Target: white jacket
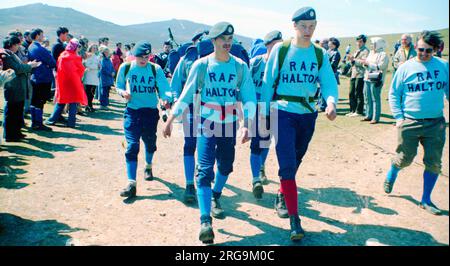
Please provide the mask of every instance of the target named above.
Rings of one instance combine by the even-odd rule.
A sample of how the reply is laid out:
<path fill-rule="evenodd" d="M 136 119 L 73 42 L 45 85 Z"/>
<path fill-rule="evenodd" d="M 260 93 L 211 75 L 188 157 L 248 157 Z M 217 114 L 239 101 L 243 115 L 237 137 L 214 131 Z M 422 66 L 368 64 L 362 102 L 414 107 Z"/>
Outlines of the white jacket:
<path fill-rule="evenodd" d="M 84 64 L 86 68 L 86 69 L 83 81 L 84 84 L 87 85 L 99 86 L 99 77 L 100 61 L 100 57 L 96 55 L 93 55 L 88 58 L 84 60 Z"/>
<path fill-rule="evenodd" d="M 368 60 L 367 61 L 369 65 L 365 67 L 366 69 L 364 79 L 366 81 L 368 81 L 368 76 L 370 72 L 378 71 L 379 70 L 383 72 L 383 84 L 386 77 L 387 70 L 389 65 L 389 58 L 385 51 L 384 51 L 386 47 L 386 43 L 383 38 L 375 37 L 370 39 L 374 47 L 374 49 L 370 50 L 370 52 L 366 60 Z"/>

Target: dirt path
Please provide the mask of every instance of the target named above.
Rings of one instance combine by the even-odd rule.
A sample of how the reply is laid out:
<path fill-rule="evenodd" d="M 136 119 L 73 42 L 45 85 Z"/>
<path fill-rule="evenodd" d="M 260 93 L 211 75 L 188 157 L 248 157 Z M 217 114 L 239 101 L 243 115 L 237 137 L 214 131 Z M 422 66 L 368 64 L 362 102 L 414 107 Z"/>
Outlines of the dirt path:
<path fill-rule="evenodd" d="M 0 154 L 0 245 L 198 245 L 199 213 L 197 206 L 186 206 L 182 201 L 184 186 L 182 155 L 183 137 L 179 134 L 169 140 L 161 137 L 161 123 L 158 130 L 158 150 L 154 162 L 154 173 L 158 178 L 152 182 L 143 181 L 143 155 L 141 151 L 138 174 L 138 196 L 133 202 L 124 202 L 118 193 L 126 185 L 122 122 L 123 102 L 113 94 L 112 111 L 97 112 L 89 117 L 79 117 L 79 127 L 75 129 L 55 127 L 53 133 L 26 132 L 29 140 L 18 144 L 1 144 Z M 435 204 L 445 210 L 445 215 L 438 217 L 431 215 L 416 207 L 422 191 L 422 150 L 412 166 L 401 172 L 393 192 L 389 197 L 383 193 L 382 186 L 396 143 L 396 131 L 389 116 L 382 118 L 385 123 L 374 126 L 362 124 L 357 119 L 340 116 L 336 123 L 330 123 L 321 115 L 308 153 L 298 174 L 300 212 L 307 235 L 300 245 L 365 245 L 368 239 L 375 238 L 383 245 L 449 245 L 449 175 L 448 140 L 445 148 L 443 176 L 438 180 L 433 196 Z M 235 169 L 224 191 L 223 205 L 227 213 L 226 220 L 213 220 L 217 245 L 291 245 L 288 236 L 289 221 L 277 218 L 273 208 L 273 201 L 279 184 L 275 151 L 271 149 L 267 162 L 267 173 L 271 181 L 262 200 L 256 201 L 251 193 L 251 175 L 249 163 L 249 144 L 237 146 Z M 344 114 L 348 105 L 346 99 L 339 104 L 340 113 Z M 388 113 L 387 103 L 383 102 L 384 113 Z M 50 104 L 46 110 L 47 115 L 53 110 Z"/>

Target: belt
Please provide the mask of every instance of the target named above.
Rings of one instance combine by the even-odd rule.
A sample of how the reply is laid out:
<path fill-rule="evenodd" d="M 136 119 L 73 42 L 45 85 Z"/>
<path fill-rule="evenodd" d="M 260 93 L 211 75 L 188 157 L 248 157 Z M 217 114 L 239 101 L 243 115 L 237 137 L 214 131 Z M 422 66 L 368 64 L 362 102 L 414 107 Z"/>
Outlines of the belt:
<path fill-rule="evenodd" d="M 433 121 L 442 119 L 442 117 L 436 118 L 426 118 L 420 119 L 412 118 L 404 117 L 407 119 L 417 121 Z"/>
<path fill-rule="evenodd" d="M 238 115 L 237 114 L 237 106 L 236 104 L 225 106 L 220 105 L 216 104 L 212 104 L 201 102 L 201 105 L 210 109 L 216 110 L 217 111 L 221 113 L 220 118 L 222 121 L 225 120 L 226 114 Z"/>
<path fill-rule="evenodd" d="M 310 105 L 309 103 L 314 103 L 315 101 L 314 97 L 307 97 L 309 98 L 296 96 L 279 95 L 277 94 L 274 98 L 275 101 L 281 100 L 291 102 L 296 102 L 301 104 L 312 113 L 316 112 L 315 111 Z"/>

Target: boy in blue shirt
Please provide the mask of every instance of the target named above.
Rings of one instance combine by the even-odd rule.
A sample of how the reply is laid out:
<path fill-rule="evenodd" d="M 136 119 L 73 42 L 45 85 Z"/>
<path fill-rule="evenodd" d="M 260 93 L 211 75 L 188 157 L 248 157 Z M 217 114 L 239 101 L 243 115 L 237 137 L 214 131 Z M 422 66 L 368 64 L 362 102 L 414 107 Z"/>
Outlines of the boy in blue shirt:
<path fill-rule="evenodd" d="M 268 185 L 268 180 L 265 173 L 265 162 L 269 153 L 270 139 L 270 133 L 264 136 L 259 133 L 264 131 L 257 130 L 260 126 L 264 127 L 266 125 L 261 125 L 257 118 L 254 121 L 254 127 L 256 130 L 256 135 L 252 138 L 250 147 L 251 149 L 250 162 L 252 174 L 252 191 L 256 199 L 261 199 L 264 192 L 263 185 Z M 276 30 L 267 34 L 264 38 L 264 45 L 267 52 L 264 54 L 254 57 L 250 62 L 250 69 L 255 86 L 256 93 L 258 102 L 261 98 L 261 91 L 266 63 L 273 48 L 277 43 L 282 42 L 282 33 Z"/>
<path fill-rule="evenodd" d="M 123 197 L 130 198 L 136 196 L 136 176 L 140 143 L 141 137 L 145 145 L 145 158 L 146 162 L 145 173 L 145 181 L 153 181 L 152 164 L 153 156 L 157 149 L 156 145 L 157 135 L 156 137 L 157 126 L 160 116 L 157 108 L 160 98 L 163 102 L 163 105 L 168 106 L 168 103 L 172 101 L 170 86 L 162 70 L 159 66 L 148 61 L 151 53 L 151 44 L 142 40 L 135 47 L 133 53 L 136 59 L 129 63 L 122 64 L 119 69 L 117 78 L 116 87 L 119 94 L 128 101 L 124 114 L 124 131 L 128 146 L 125 155 L 127 168 L 128 186 L 119 194 Z"/>
<path fill-rule="evenodd" d="M 224 186 L 230 174 L 233 170 L 233 164 L 235 157 L 236 134 L 238 125 L 237 108 L 238 97 L 244 104 L 244 122 L 242 143 L 249 142 L 248 120 L 254 118 L 256 106 L 256 98 L 255 89 L 247 66 L 242 60 L 230 55 L 233 39 L 234 29 L 232 25 L 226 22 L 222 22 L 213 26 L 209 36 L 212 40 L 214 47 L 214 53 L 206 57 L 196 61 L 193 65 L 182 93 L 171 114 L 165 126 L 164 137 L 170 137 L 172 131 L 171 127 L 174 119 L 179 116 L 195 101 L 200 100 L 200 103 L 194 102 L 194 110 L 200 109 L 200 131 L 197 139 L 198 159 L 197 194 L 201 217 L 201 227 L 199 238 L 203 243 L 212 243 L 214 239 L 211 214 L 216 218 L 223 218 L 224 213 L 219 201 Z M 217 170 L 214 186 L 211 190 L 211 183 L 214 178 L 214 166 L 217 159 Z"/>
<path fill-rule="evenodd" d="M 281 187 L 275 203 L 278 215 L 282 217 L 286 207 L 290 220 L 291 229 L 290 238 L 293 242 L 304 238 L 304 232 L 301 226 L 298 211 L 298 198 L 295 177 L 313 135 L 318 114 L 313 108 L 314 96 L 317 90 L 317 83 L 319 83 L 324 97 L 327 101 L 326 115 L 329 120 L 333 121 L 336 117 L 336 103 L 338 99 L 337 83 L 325 50 L 314 46 L 311 41 L 317 23 L 316 18 L 316 12 L 311 7 L 304 7 L 296 12 L 293 17 L 296 34 L 295 38 L 276 45 L 271 53 L 266 67 L 262 92 L 261 100 L 265 105 L 261 106 L 263 118 L 267 114 L 269 102 L 273 101 L 273 115 L 278 115 L 278 125 L 274 125 L 274 119 L 270 120 L 271 127 L 275 130 L 276 150 L 279 166 L 279 176 L 281 180 Z"/>
<path fill-rule="evenodd" d="M 449 63 L 432 55 L 439 47 L 441 36 L 436 32 L 424 31 L 419 36 L 417 44 L 418 56 L 407 61 L 398 68 L 393 79 L 389 94 L 389 100 L 393 116 L 397 120 L 398 138 L 397 154 L 392 161 L 392 165 L 384 184 L 384 189 L 387 194 L 391 193 L 399 171 L 410 165 L 417 154 L 417 149 L 420 141 L 424 149 L 424 159 L 425 169 L 423 175 L 424 180 L 423 193 L 420 207 L 435 215 L 441 215 L 442 211 L 431 202 L 431 194 L 441 171 L 442 164 L 441 160 L 446 137 L 446 127 L 443 113 L 444 103 L 444 95 L 449 100 Z"/>

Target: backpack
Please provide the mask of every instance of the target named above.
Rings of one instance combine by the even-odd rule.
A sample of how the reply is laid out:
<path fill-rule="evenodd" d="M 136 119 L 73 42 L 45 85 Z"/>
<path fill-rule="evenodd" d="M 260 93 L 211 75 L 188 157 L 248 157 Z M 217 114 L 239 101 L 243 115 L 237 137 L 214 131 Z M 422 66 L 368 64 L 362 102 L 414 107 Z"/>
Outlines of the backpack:
<path fill-rule="evenodd" d="M 279 95 L 277 91 L 279 84 L 281 74 L 281 70 L 287 55 L 289 49 L 291 44 L 292 39 L 284 41 L 279 51 L 278 58 L 278 74 L 275 80 L 273 85 L 274 91 L 273 99 L 274 101 L 278 100 L 282 100 L 300 103 L 311 112 L 315 112 L 316 111 L 308 104 L 315 101 L 313 97 L 307 99 L 304 97 L 291 96 Z M 320 70 L 323 64 L 324 55 L 323 54 L 323 49 L 315 44 L 313 44 L 314 46 L 315 53 L 318 64 L 318 70 Z"/>
<path fill-rule="evenodd" d="M 168 58 L 167 67 L 172 74 L 173 74 L 181 58 L 182 57 L 186 54 L 187 50 L 194 44 L 192 43 L 185 43 L 176 50 L 172 50 L 169 54 Z"/>
<path fill-rule="evenodd" d="M 250 52 L 250 58 L 252 59 L 260 55 L 266 54 L 267 53 L 267 49 L 264 44 L 264 41 L 260 39 L 256 39 L 252 44 L 252 46 Z"/>
<path fill-rule="evenodd" d="M 235 57 L 239 58 L 247 64 L 248 67 L 250 63 L 250 59 L 248 53 L 244 47 L 241 44 L 237 43 L 233 43 L 233 44 L 231 48 L 230 54 L 234 55 Z"/>

